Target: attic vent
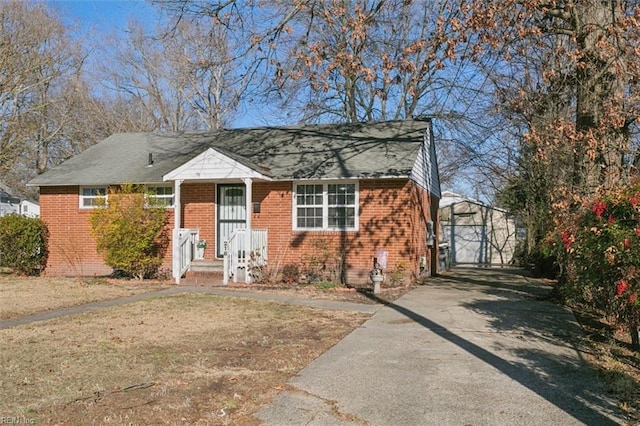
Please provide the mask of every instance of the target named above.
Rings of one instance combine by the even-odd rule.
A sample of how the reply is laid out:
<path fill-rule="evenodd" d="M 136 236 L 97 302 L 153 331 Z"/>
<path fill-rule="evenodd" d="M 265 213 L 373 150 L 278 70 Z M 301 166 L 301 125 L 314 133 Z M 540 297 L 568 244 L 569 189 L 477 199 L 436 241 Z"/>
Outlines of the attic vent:
<path fill-rule="evenodd" d="M 150 153 L 148 155 L 148 167 L 154 166 L 153 165 L 154 161 L 153 159 L 153 155 L 154 154 Z"/>

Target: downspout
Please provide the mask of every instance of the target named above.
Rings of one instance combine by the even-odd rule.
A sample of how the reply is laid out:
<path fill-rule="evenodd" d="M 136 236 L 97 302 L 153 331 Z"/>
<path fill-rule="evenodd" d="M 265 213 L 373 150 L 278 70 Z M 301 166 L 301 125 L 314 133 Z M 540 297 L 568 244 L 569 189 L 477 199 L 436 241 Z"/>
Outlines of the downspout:
<path fill-rule="evenodd" d="M 252 249 L 251 245 L 252 239 L 252 226 L 251 222 L 252 216 L 251 210 L 252 202 L 252 179 L 250 178 L 243 179 L 246 187 L 245 192 L 246 190 L 246 221 L 245 244 L 245 257 L 246 261 L 245 278 L 245 283 L 251 283 L 250 270 L 250 258 Z"/>
<path fill-rule="evenodd" d="M 181 188 L 182 180 L 174 180 L 174 224 L 172 244 L 172 264 L 173 276 L 176 284 L 179 285 L 181 277 L 180 274 L 180 259 L 181 255 L 179 242 L 180 238 L 181 220 Z"/>

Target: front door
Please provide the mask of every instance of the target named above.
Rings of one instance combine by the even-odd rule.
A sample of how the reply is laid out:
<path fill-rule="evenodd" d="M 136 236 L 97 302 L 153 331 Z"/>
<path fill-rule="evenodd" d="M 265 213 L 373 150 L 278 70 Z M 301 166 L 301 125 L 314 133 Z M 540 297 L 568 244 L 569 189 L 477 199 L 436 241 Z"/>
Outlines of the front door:
<path fill-rule="evenodd" d="M 217 257 L 222 257 L 224 249 L 223 244 L 235 229 L 246 227 L 246 218 L 247 210 L 246 206 L 245 187 L 243 184 L 219 184 L 217 189 L 217 224 L 216 228 L 217 242 Z"/>

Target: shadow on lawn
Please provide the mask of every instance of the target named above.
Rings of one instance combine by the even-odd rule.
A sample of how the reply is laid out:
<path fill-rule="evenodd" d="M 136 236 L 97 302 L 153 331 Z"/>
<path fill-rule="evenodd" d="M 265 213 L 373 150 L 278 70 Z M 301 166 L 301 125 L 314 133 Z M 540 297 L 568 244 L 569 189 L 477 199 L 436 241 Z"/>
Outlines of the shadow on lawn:
<path fill-rule="evenodd" d="M 493 341 L 493 347 L 483 348 L 424 316 L 401 305 L 402 301 L 388 302 L 370 293 L 363 294 L 391 308 L 488 364 L 585 424 L 611 425 L 618 424 L 612 417 L 620 418 L 620 413 L 614 402 L 607 398 L 593 370 L 582 358 L 581 331 L 571 312 L 555 306 L 547 300 L 552 287 L 511 270 L 485 269 L 458 269 L 430 280 L 426 287 L 445 288 L 461 293 L 459 306 L 482 316 L 490 327 L 500 334 L 517 336 L 519 342 L 510 348 Z M 474 293 L 475 297 L 466 297 L 463 292 Z"/>

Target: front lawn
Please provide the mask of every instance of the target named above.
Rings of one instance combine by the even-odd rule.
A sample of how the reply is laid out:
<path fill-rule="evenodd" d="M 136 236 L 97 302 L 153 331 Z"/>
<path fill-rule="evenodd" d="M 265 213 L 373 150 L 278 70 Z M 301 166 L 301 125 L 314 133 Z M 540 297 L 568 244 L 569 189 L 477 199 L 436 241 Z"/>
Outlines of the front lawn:
<path fill-rule="evenodd" d="M 43 423 L 66 424 L 257 424 L 252 414 L 285 386 L 288 379 L 364 321 L 368 315 L 341 311 L 332 311 L 245 299 L 191 294 L 178 296 L 156 298 L 93 312 L 2 330 L 0 336 L 3 346 L 0 373 L 0 405 L 5 416 Z"/>
<path fill-rule="evenodd" d="M 112 282 L 101 278 L 79 279 L 75 278 L 33 277 L 18 277 L 14 275 L 0 274 L 0 320 L 60 308 L 79 305 L 86 303 L 123 297 L 151 291 L 170 286 L 172 283 L 155 281 L 149 282 L 124 281 Z"/>

